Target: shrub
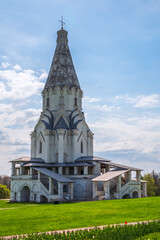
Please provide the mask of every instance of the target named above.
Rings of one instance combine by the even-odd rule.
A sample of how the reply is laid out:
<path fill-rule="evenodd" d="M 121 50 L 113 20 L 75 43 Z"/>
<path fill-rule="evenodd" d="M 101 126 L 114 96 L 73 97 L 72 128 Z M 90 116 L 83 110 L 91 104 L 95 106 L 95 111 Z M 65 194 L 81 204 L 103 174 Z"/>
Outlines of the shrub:
<path fill-rule="evenodd" d="M 51 235 L 47 234 L 43 234 L 39 235 L 38 234 L 34 235 L 35 234 L 29 235 L 26 237 L 18 238 L 18 239 L 33 240 L 46 240 L 44 239 L 51 240 L 92 240 L 90 239 L 99 240 L 134 240 L 138 238 L 140 238 L 146 235 L 151 233 L 160 232 L 160 220 L 158 221 L 153 221 L 153 222 L 134 225 L 126 225 L 122 226 L 118 225 L 115 227 L 105 227 L 102 231 L 100 228 L 96 228 L 88 231 L 89 230 L 79 230 L 65 234 L 65 233 L 60 234 L 60 233 L 51 234 Z M 13 238 L 16 239 L 17 239 L 17 238 Z"/>
<path fill-rule="evenodd" d="M 0 199 L 6 199 L 10 198 L 10 190 L 6 187 L 8 186 L 0 184 Z"/>

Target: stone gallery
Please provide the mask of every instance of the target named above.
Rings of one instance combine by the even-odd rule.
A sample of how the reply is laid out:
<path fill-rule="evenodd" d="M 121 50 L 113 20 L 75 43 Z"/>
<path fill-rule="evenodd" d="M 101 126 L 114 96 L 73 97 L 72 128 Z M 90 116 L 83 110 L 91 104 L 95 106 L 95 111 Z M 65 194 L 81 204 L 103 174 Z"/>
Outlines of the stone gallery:
<path fill-rule="evenodd" d="M 82 100 L 83 94 L 77 77 L 68 45 L 67 31 L 63 30 L 63 25 L 61 30 L 57 32 L 57 44 L 54 56 L 46 83 L 42 92 L 42 99 L 43 103 L 41 115 L 31 135 L 31 157 L 22 157 L 11 161 L 12 166 L 11 183 L 11 201 L 26 202 L 52 202 L 75 201 L 99 200 L 106 199 L 138 198 L 147 196 L 146 191 L 147 183 L 141 180 L 141 169 L 118 164 L 106 159 L 99 157 L 93 155 L 93 134 L 86 122 L 82 108 Z M 132 178 L 134 172 L 135 179 Z"/>

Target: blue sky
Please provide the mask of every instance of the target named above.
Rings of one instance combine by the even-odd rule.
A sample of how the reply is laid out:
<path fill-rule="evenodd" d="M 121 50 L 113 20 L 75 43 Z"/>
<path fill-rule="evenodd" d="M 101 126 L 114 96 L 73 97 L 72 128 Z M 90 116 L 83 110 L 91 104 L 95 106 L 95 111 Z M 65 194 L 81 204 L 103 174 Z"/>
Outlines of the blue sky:
<path fill-rule="evenodd" d="M 65 23 L 64 28 L 68 31 L 69 45 L 74 63 L 81 87 L 84 93 L 83 107 L 87 122 L 94 133 L 94 146 L 95 154 L 120 163 L 143 168 L 145 173 L 154 170 L 160 173 L 160 66 L 160 1 L 126 0 L 102 0 L 98 1 L 84 0 L 79 1 L 71 0 L 29 0 L 25 1 L 17 0 L 1 0 L 0 5 L 0 111 L 0 174 L 10 174 L 10 167 L 8 161 L 21 156 L 28 156 L 30 152 L 30 134 L 33 129 L 41 111 L 41 93 L 50 67 L 56 44 L 56 33 L 60 28 L 59 20 L 63 15 Z"/>

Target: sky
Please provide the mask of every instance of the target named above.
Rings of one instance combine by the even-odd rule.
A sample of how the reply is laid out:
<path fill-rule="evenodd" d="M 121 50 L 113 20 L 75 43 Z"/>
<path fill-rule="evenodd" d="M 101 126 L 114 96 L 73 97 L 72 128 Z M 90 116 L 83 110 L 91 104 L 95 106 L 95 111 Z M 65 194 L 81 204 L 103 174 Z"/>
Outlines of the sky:
<path fill-rule="evenodd" d="M 43 89 L 51 63 L 56 45 L 57 32 L 60 28 L 59 20 L 62 15 L 65 23 L 64 28 L 68 32 L 69 46 L 74 64 L 83 93 L 83 108 L 86 120 L 90 128 L 94 133 L 94 154 L 111 160 L 115 162 L 145 169 L 143 174 L 153 171 L 160 172 L 160 66 L 160 0 L 153 0 L 83 0 L 79 1 L 71 0 L 0 0 L 0 150 L 0 175 L 10 175 L 11 168 L 9 161 L 22 156 L 30 156 L 30 134 L 39 118 L 42 107 L 41 93 Z"/>

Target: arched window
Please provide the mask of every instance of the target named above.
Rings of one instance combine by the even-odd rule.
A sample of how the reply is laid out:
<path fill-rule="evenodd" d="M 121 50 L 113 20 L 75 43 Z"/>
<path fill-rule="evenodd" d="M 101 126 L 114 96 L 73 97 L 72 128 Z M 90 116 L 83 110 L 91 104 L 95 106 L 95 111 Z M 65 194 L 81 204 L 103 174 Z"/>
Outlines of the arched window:
<path fill-rule="evenodd" d="M 47 108 L 49 105 L 49 97 L 47 97 L 46 104 Z"/>
<path fill-rule="evenodd" d="M 75 106 L 77 106 L 77 97 L 75 97 Z"/>
<path fill-rule="evenodd" d="M 64 105 L 64 98 L 65 97 L 61 96 L 59 98 L 59 103 L 60 105 Z"/>
<path fill-rule="evenodd" d="M 40 140 L 39 145 L 39 152 L 41 155 L 42 151 L 42 142 Z"/>
<path fill-rule="evenodd" d="M 80 144 L 80 148 L 82 154 L 83 152 L 83 142 L 81 140 Z"/>

